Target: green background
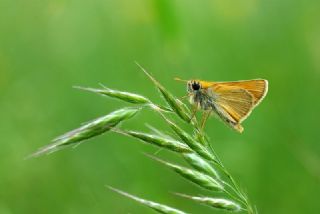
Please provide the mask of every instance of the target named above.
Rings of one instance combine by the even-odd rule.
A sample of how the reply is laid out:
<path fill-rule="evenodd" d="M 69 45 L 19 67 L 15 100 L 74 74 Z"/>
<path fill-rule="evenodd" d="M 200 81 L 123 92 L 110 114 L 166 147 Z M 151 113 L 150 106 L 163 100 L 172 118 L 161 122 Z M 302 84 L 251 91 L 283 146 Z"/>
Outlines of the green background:
<path fill-rule="evenodd" d="M 138 61 L 179 98 L 185 94 L 185 84 L 174 82 L 173 77 L 226 81 L 257 78 L 269 79 L 269 93 L 263 102 L 244 123 L 245 131 L 239 135 L 214 118 L 209 120 L 206 129 L 220 157 L 248 194 L 260 213 L 320 213 L 320 139 L 319 135 L 320 105 L 320 2 L 315 0 L 239 0 L 205 0 L 201 1 L 179 0 L 93 0 L 89 1 L 79 0 L 0 0 L 0 131 L 1 135 L 0 156 L 0 214 L 23 213 L 154 213 L 149 209 L 106 189 L 103 185 L 110 185 L 142 197 L 167 204 L 192 213 L 223 213 L 174 196 L 169 192 L 182 192 L 192 194 L 207 194 L 178 176 L 173 172 L 144 156 L 142 152 L 155 153 L 158 149 L 113 133 L 108 133 L 92 140 L 74 149 L 69 149 L 36 159 L 24 160 L 26 156 L 50 142 L 54 137 L 79 126 L 79 124 L 110 112 L 128 104 L 73 89 L 74 85 L 97 87 L 100 82 L 109 87 L 139 93 L 157 102 L 162 102 L 153 86 L 133 62 Z M 158 116 L 149 111 L 145 111 L 126 123 L 123 127 L 144 130 L 147 123 L 165 130 L 169 129 Z M 161 150 L 157 155 L 180 162 L 175 156 Z"/>

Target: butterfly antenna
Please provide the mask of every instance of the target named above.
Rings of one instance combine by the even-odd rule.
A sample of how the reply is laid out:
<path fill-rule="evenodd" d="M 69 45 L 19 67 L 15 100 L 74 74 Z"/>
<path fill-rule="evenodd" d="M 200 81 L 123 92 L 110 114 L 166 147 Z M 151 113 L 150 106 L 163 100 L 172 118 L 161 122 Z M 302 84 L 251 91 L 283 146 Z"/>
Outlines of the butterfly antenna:
<path fill-rule="evenodd" d="M 188 80 L 183 80 L 179 78 L 175 77 L 177 78 L 174 78 L 174 80 L 182 82 L 188 82 Z"/>

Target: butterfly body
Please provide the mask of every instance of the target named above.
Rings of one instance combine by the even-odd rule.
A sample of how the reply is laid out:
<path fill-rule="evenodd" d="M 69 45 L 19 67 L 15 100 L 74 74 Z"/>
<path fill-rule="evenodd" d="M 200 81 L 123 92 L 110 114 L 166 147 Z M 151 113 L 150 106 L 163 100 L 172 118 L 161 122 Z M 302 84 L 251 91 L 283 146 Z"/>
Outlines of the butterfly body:
<path fill-rule="evenodd" d="M 213 112 L 225 123 L 236 131 L 241 132 L 244 130 L 241 124 L 250 114 L 252 110 L 256 107 L 265 96 L 268 89 L 268 84 L 267 80 L 259 79 L 254 80 L 250 80 L 230 82 L 211 82 L 196 80 L 187 81 L 187 90 L 190 102 L 194 107 L 195 110 L 200 109 L 207 112 L 207 117 Z M 203 124 L 204 126 L 205 120 Z"/>
<path fill-rule="evenodd" d="M 198 107 L 199 108 L 203 110 L 209 110 L 213 108 L 215 108 L 214 103 L 216 99 L 216 95 L 215 94 L 210 87 L 207 89 L 203 89 L 195 91 L 190 93 L 189 102 L 193 105 L 197 105 Z"/>

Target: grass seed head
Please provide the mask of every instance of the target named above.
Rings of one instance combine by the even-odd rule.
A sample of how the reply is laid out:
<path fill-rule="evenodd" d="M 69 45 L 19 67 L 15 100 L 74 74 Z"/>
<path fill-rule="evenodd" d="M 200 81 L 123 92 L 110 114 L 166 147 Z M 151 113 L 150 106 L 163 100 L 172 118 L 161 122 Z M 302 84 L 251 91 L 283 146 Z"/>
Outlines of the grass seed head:
<path fill-rule="evenodd" d="M 106 187 L 122 195 L 138 202 L 160 213 L 165 214 L 186 214 L 186 213 L 177 209 L 158 203 L 140 198 L 138 197 L 122 191 L 112 187 Z"/>
<path fill-rule="evenodd" d="M 188 111 L 188 107 L 187 109 L 181 101 L 180 101 L 172 94 L 167 90 L 150 74 L 143 68 L 140 64 L 136 63 L 141 69 L 149 78 L 154 84 L 158 89 L 164 98 L 165 100 L 171 108 L 180 118 L 189 123 L 190 121 L 190 114 Z"/>
<path fill-rule="evenodd" d="M 225 188 L 220 184 L 220 182 L 213 178 L 207 175 L 195 170 L 184 167 L 170 163 L 150 155 L 146 155 L 153 159 L 165 165 L 173 170 L 186 179 L 196 184 L 205 189 L 213 191 L 221 191 Z"/>
<path fill-rule="evenodd" d="M 202 157 L 207 160 L 214 161 L 216 161 L 214 155 L 209 152 L 208 149 L 198 142 L 191 136 L 177 125 L 168 119 L 160 112 L 158 113 L 161 115 L 171 128 L 182 141 L 186 144 L 193 150 Z"/>
<path fill-rule="evenodd" d="M 204 197 L 191 196 L 183 194 L 177 193 L 175 194 L 178 195 L 182 197 L 187 198 L 199 203 L 209 206 L 213 208 L 223 209 L 226 210 L 236 212 L 240 211 L 242 209 L 240 205 L 230 200 L 218 198 Z"/>
<path fill-rule="evenodd" d="M 94 137 L 102 134 L 108 131 L 119 124 L 119 123 L 132 117 L 141 109 L 139 108 L 124 108 L 115 111 L 109 114 L 88 122 L 82 126 L 63 135 L 54 139 L 52 144 L 39 149 L 37 152 L 33 153 L 30 157 L 36 157 L 44 154 L 48 154 L 57 151 L 66 147 L 79 145 L 83 141 Z"/>
<path fill-rule="evenodd" d="M 144 142 L 164 148 L 175 152 L 182 153 L 191 153 L 192 151 L 188 146 L 178 141 L 161 136 L 153 134 L 149 134 L 141 132 L 134 131 L 128 130 L 115 130 L 115 132 L 133 137 L 138 139 Z"/>
<path fill-rule="evenodd" d="M 205 160 L 198 155 L 199 154 L 193 153 L 184 153 L 186 154 L 182 154 L 185 160 L 193 167 L 199 171 L 215 178 L 220 179 L 220 177 L 217 171 Z"/>
<path fill-rule="evenodd" d="M 133 93 L 126 92 L 115 90 L 105 87 L 102 88 L 104 89 L 89 88 L 76 86 L 75 88 L 79 89 L 96 93 L 101 95 L 110 97 L 122 100 L 126 102 L 132 103 L 135 104 L 145 104 L 150 103 L 149 99 L 148 99 L 145 97 L 144 96 Z"/>

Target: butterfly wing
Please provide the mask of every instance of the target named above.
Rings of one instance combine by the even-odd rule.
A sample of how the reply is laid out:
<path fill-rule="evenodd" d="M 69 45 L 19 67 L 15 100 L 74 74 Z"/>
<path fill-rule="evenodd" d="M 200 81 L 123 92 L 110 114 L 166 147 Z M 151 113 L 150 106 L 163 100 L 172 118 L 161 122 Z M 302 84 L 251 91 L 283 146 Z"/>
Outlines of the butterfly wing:
<path fill-rule="evenodd" d="M 263 99 L 267 92 L 268 81 L 262 80 L 253 80 L 233 82 L 207 82 L 201 81 L 202 88 L 207 90 L 211 90 L 214 98 L 215 110 L 219 117 L 230 126 L 239 132 L 243 132 L 243 127 L 239 124 L 246 119 L 250 114 L 253 108 Z"/>
<path fill-rule="evenodd" d="M 218 89 L 221 87 L 227 87 L 235 89 L 244 89 L 253 95 L 255 105 L 259 104 L 259 103 L 265 96 L 268 90 L 268 81 L 263 79 L 256 79 L 254 80 L 235 81 L 233 82 L 216 82 L 211 84 L 211 87 Z M 207 86 L 210 86 L 210 84 L 207 84 Z"/>

